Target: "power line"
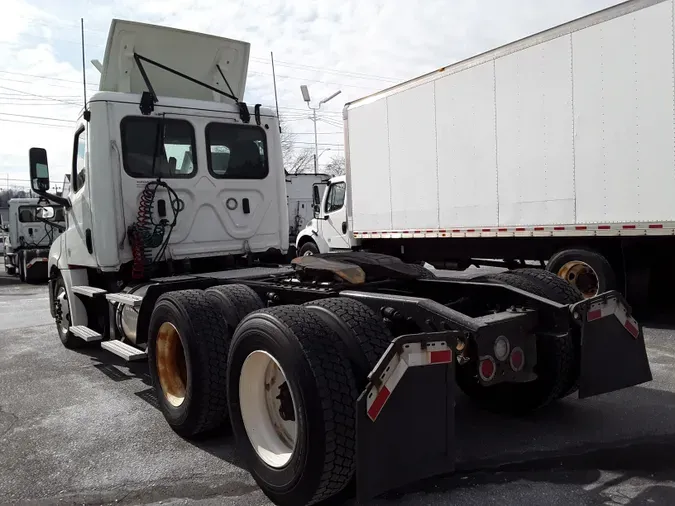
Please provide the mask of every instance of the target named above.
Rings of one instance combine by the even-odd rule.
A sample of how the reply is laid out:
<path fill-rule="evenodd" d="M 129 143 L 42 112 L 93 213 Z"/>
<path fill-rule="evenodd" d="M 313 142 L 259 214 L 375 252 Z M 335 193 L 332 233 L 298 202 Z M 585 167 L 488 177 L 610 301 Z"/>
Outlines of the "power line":
<path fill-rule="evenodd" d="M 6 119 L 0 118 L 0 122 L 5 122 L 23 124 L 31 125 L 35 125 L 47 127 L 64 128 L 71 130 L 72 130 L 72 128 L 68 126 L 64 125 L 59 125 L 44 123 L 25 121 Z"/>
<path fill-rule="evenodd" d="M 82 105 L 80 104 L 75 102 L 71 102 L 63 100 L 55 99 L 47 96 L 35 94 L 24 91 L 6 87 L 4 86 L 0 86 L 0 89 L 2 89 L 22 94 L 40 98 L 47 99 L 74 105 Z"/>
<path fill-rule="evenodd" d="M 40 116 L 25 115 L 21 114 L 8 113 L 0 112 L 0 116 L 1 115 L 26 118 L 35 119 L 46 120 L 57 121 L 61 122 L 74 123 L 74 121 L 57 118 L 46 117 Z"/>
<path fill-rule="evenodd" d="M 10 71 L 0 70 L 0 73 L 27 77 L 31 77 L 50 80 L 60 81 L 78 84 L 81 84 L 81 81 L 67 79 L 41 75 L 30 74 Z M 98 88 L 97 86 L 90 84 L 91 87 Z"/>

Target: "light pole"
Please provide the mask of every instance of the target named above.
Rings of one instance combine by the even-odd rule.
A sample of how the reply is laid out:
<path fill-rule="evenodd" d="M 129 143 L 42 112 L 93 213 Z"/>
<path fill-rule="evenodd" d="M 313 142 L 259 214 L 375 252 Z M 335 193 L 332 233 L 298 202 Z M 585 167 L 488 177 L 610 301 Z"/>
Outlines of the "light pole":
<path fill-rule="evenodd" d="M 312 120 L 314 124 L 315 149 L 314 160 L 314 172 L 316 176 L 318 169 L 318 159 L 319 155 L 318 150 L 317 123 L 317 111 L 320 110 L 321 106 L 329 101 L 334 98 L 341 93 L 341 89 L 337 91 L 328 97 L 321 100 L 316 108 L 310 105 L 310 96 L 309 91 L 306 85 L 301 85 L 300 87 L 304 101 L 306 102 L 309 109 L 312 110 L 313 114 Z"/>

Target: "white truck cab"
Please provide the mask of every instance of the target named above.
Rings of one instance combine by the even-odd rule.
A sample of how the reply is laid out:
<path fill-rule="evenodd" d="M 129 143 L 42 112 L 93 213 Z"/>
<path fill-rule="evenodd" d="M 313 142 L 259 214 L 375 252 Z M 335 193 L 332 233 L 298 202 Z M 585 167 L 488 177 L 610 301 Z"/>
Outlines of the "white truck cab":
<path fill-rule="evenodd" d="M 83 292 L 127 292 L 142 296 L 149 281 L 157 277 L 215 271 L 241 265 L 250 265 L 258 260 L 282 258 L 289 246 L 285 176 L 282 163 L 278 118 L 273 112 L 258 105 L 249 108 L 240 98 L 244 95 L 250 47 L 246 42 L 129 21 L 112 20 L 98 92 L 89 98 L 77 121 L 73 137 L 72 167 L 68 187 L 60 197 L 49 193 L 49 173 L 46 150 L 34 147 L 30 153 L 31 185 L 36 192 L 65 208 L 68 223 L 65 232 L 53 242 L 49 255 L 50 296 L 54 315 L 64 340 L 91 322 L 93 312 L 75 294 Z M 128 336 L 133 344 L 135 328 Z"/>
<path fill-rule="evenodd" d="M 319 190 L 320 184 L 314 184 L 314 217 L 305 228 L 297 235 L 296 246 L 299 256 L 342 251 L 349 251 L 356 244 L 348 227 L 347 180 L 346 176 L 342 175 L 330 179 L 321 197 Z"/>

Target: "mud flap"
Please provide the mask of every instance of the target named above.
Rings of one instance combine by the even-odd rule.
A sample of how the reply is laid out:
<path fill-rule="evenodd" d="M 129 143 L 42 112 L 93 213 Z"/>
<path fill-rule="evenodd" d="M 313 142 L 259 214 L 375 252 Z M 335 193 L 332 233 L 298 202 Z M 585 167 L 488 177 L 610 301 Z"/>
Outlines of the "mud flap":
<path fill-rule="evenodd" d="M 385 492 L 431 476 L 452 472 L 455 465 L 454 417 L 455 385 L 453 348 L 458 332 L 450 331 L 400 336 L 394 340 L 369 376 L 369 382 L 357 401 L 357 496 L 360 503 Z"/>
<path fill-rule="evenodd" d="M 581 327 L 581 355 L 579 397 L 584 398 L 613 391 L 651 381 L 652 377 L 643 336 L 642 327 L 631 315 L 631 309 L 619 292 L 611 291 L 578 303 L 571 307 L 573 318 Z"/>

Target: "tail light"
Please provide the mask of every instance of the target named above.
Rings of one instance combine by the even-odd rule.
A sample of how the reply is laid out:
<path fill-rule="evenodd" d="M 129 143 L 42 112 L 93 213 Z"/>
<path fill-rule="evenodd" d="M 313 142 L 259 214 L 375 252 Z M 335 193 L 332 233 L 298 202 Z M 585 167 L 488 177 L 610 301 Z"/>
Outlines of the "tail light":
<path fill-rule="evenodd" d="M 518 372 L 522 370 L 524 366 L 525 362 L 524 352 L 521 348 L 517 347 L 511 351 L 510 359 L 510 365 L 513 371 Z"/>
<path fill-rule="evenodd" d="M 494 354 L 498 361 L 504 361 L 508 358 L 510 350 L 510 344 L 507 338 L 502 335 L 497 338 L 494 343 L 493 348 Z"/>
<path fill-rule="evenodd" d="M 479 366 L 479 375 L 482 380 L 486 382 L 490 381 L 494 378 L 496 371 L 496 364 L 494 359 L 490 356 L 485 356 L 480 359 Z"/>

